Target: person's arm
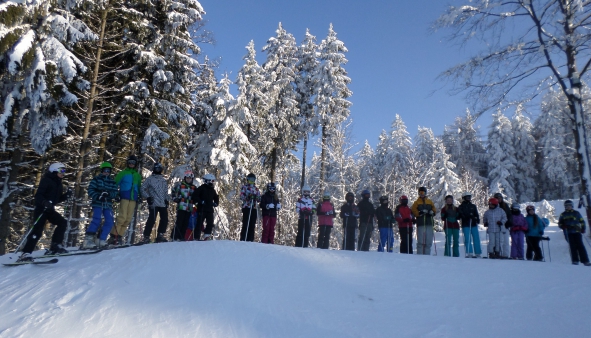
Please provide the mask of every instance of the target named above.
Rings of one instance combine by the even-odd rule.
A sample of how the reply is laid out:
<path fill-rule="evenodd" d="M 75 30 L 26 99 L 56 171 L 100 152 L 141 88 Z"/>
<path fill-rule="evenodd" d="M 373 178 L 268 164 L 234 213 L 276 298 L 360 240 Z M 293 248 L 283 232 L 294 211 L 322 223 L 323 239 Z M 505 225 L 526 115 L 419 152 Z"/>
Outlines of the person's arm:
<path fill-rule="evenodd" d="M 418 200 L 414 202 L 411 208 L 411 210 L 412 214 L 416 217 L 419 217 L 418 202 Z"/>

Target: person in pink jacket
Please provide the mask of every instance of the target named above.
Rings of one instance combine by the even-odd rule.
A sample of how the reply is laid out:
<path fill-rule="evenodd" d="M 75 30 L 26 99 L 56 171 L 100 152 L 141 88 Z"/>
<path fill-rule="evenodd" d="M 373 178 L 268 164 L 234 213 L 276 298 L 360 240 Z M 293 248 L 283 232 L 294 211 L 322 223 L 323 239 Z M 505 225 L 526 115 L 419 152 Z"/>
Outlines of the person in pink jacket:
<path fill-rule="evenodd" d="M 333 226 L 333 221 L 336 216 L 334 206 L 331 201 L 330 202 L 331 197 L 329 193 L 325 192 L 323 195 L 323 201 L 317 204 L 316 210 L 318 218 L 318 237 L 317 248 L 324 249 L 328 249 L 330 244 L 330 237 Z"/>
<path fill-rule="evenodd" d="M 525 217 L 521 214 L 519 204 L 513 203 L 511 207 L 512 217 L 512 222 L 513 226 L 510 230 L 511 242 L 511 258 L 514 259 L 524 260 L 524 249 L 525 233 L 528 229 L 528 225 Z"/>

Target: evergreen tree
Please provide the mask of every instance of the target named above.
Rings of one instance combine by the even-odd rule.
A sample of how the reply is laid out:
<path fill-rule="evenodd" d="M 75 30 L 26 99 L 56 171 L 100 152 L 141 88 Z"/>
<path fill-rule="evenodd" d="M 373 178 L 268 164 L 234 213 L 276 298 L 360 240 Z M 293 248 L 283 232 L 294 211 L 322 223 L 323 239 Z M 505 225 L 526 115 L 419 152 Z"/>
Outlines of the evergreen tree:
<path fill-rule="evenodd" d="M 536 187 L 535 180 L 536 175 L 535 164 L 535 148 L 536 144 L 533 135 L 533 126 L 530 121 L 522 112 L 523 107 L 519 104 L 512 119 L 513 140 L 516 162 L 512 177 L 516 195 L 516 200 L 522 203 L 534 200 Z"/>
<path fill-rule="evenodd" d="M 515 191 L 511 178 L 511 174 L 515 168 L 515 151 L 513 145 L 513 139 L 511 121 L 500 111 L 493 115 L 493 121 L 488 136 L 488 146 L 487 150 L 488 154 L 489 176 L 489 185 L 491 193 L 503 193 L 507 200 L 515 199 Z"/>
<path fill-rule="evenodd" d="M 430 185 L 431 187 L 431 193 L 432 199 L 436 206 L 443 206 L 446 195 L 459 196 L 461 193 L 461 188 L 460 181 L 457 174 L 454 172 L 455 164 L 450 161 L 450 155 L 448 155 L 441 139 L 436 139 L 434 169 L 434 174 Z"/>
<path fill-rule="evenodd" d="M 456 117 L 454 124 L 450 126 L 446 126 L 443 135 L 443 140 L 447 153 L 451 155 L 450 160 L 457 164 L 455 173 L 459 174 L 464 170 L 472 171 L 476 176 L 487 177 L 486 151 L 480 138 L 478 128 L 476 125 L 476 118 L 467 108 L 466 113 L 463 117 Z"/>

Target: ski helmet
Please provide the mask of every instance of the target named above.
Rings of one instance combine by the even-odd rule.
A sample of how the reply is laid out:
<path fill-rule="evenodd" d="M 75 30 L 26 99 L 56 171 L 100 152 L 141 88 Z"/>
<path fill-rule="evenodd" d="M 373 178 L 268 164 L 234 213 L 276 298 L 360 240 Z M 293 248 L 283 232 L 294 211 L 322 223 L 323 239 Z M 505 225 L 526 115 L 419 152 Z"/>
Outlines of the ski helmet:
<path fill-rule="evenodd" d="M 494 194 L 494 198 L 499 199 L 503 199 L 503 195 L 500 193 L 498 192 Z"/>
<path fill-rule="evenodd" d="M 453 198 L 454 199 L 452 195 L 446 195 L 445 198 L 446 201 L 448 198 L 451 198 L 453 202 Z"/>
<path fill-rule="evenodd" d="M 401 197 L 400 195 L 399 202 L 403 203 L 401 202 L 404 200 L 406 200 L 408 203 L 408 197 L 406 195 L 402 195 Z"/>
<path fill-rule="evenodd" d="M 532 205 L 528 205 L 526 208 L 526 212 L 530 212 L 528 211 L 533 210 L 535 213 L 535 207 Z"/>
<path fill-rule="evenodd" d="M 213 185 L 215 182 L 215 176 L 212 174 L 207 174 L 203 176 L 204 183 L 209 185 Z"/>
<path fill-rule="evenodd" d="M 310 187 L 308 185 L 304 185 L 302 188 L 302 195 L 307 196 L 309 196 L 311 191 Z"/>
<path fill-rule="evenodd" d="M 111 163 L 104 161 L 100 166 L 101 173 L 110 173 L 112 169 L 112 167 Z"/>
<path fill-rule="evenodd" d="M 267 184 L 267 190 L 271 192 L 275 192 L 276 190 L 276 186 L 274 182 L 272 182 Z"/>
<path fill-rule="evenodd" d="M 569 206 L 572 208 L 574 208 L 574 204 L 572 200 L 567 200 L 564 202 L 564 206 L 565 208 Z"/>
<path fill-rule="evenodd" d="M 364 189 L 361 194 L 362 196 L 367 195 L 371 195 L 370 191 L 368 189 Z"/>
<path fill-rule="evenodd" d="M 427 188 L 425 187 L 420 187 L 418 190 L 419 194 L 421 191 L 424 192 L 426 195 L 427 191 Z"/>
<path fill-rule="evenodd" d="M 256 181 L 256 175 L 252 173 L 249 173 L 246 177 L 248 182 L 251 183 L 255 183 Z"/>
<path fill-rule="evenodd" d="M 133 165 L 137 165 L 137 163 L 138 161 L 136 156 L 134 155 L 132 155 L 128 157 L 127 162 L 128 167 L 130 164 Z"/>
<path fill-rule="evenodd" d="M 493 197 L 494 198 L 490 198 L 489 201 L 489 205 L 492 205 L 490 204 L 497 206 L 498 206 L 499 202 L 498 199 L 497 199 Z"/>
<path fill-rule="evenodd" d="M 380 204 L 384 204 L 384 201 L 386 205 L 388 202 L 388 197 L 384 195 L 385 196 L 381 196 L 379 199 Z"/>
<path fill-rule="evenodd" d="M 470 200 L 472 195 L 472 193 L 471 192 L 467 192 L 467 191 L 462 194 L 462 199 L 466 200 Z"/>
<path fill-rule="evenodd" d="M 65 168 L 66 168 L 65 164 L 58 162 L 51 164 L 49 168 L 49 172 L 55 172 L 65 174 Z"/>
<path fill-rule="evenodd" d="M 520 205 L 517 203 L 512 203 L 511 208 L 511 209 L 520 210 Z"/>
<path fill-rule="evenodd" d="M 326 200 L 330 200 L 331 196 L 330 193 L 325 191 L 323 194 L 323 200 L 328 201 Z"/>
<path fill-rule="evenodd" d="M 345 200 L 352 203 L 354 201 L 355 197 L 354 193 L 352 192 L 348 192 L 345 196 Z"/>
<path fill-rule="evenodd" d="M 194 178 L 194 174 L 192 170 L 190 169 L 186 169 L 184 172 L 184 178 Z"/>
<path fill-rule="evenodd" d="M 161 174 L 163 171 L 163 166 L 158 162 L 156 162 L 153 167 L 153 173 L 157 174 Z"/>

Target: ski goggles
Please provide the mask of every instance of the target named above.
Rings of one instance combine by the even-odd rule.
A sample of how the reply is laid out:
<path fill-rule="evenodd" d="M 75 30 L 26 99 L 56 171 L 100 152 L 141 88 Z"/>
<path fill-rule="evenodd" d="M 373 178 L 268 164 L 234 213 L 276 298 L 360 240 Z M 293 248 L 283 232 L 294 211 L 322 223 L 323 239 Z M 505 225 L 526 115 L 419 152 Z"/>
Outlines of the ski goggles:
<path fill-rule="evenodd" d="M 250 177 L 252 178 L 247 178 L 247 181 L 250 183 L 255 183 L 256 182 L 256 178 L 254 178 Z"/>
<path fill-rule="evenodd" d="M 267 189 L 269 190 L 267 191 L 274 192 L 276 191 L 276 188 L 274 187 L 272 187 Z"/>
<path fill-rule="evenodd" d="M 137 161 L 135 160 L 128 160 L 127 163 L 129 165 L 136 165 Z"/>
<path fill-rule="evenodd" d="M 565 208 L 571 207 L 569 208 L 574 208 L 574 204 L 572 203 L 566 203 L 564 204 Z"/>
<path fill-rule="evenodd" d="M 111 173 L 111 168 L 104 168 L 100 171 L 103 173 Z"/>
<path fill-rule="evenodd" d="M 66 168 L 58 168 L 57 172 L 60 174 L 65 174 L 66 172 Z"/>
<path fill-rule="evenodd" d="M 215 183 L 215 180 L 205 179 L 204 178 L 204 183 L 208 184 L 213 183 Z"/>

